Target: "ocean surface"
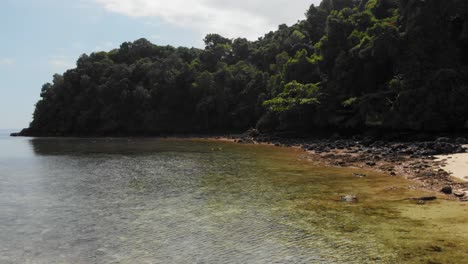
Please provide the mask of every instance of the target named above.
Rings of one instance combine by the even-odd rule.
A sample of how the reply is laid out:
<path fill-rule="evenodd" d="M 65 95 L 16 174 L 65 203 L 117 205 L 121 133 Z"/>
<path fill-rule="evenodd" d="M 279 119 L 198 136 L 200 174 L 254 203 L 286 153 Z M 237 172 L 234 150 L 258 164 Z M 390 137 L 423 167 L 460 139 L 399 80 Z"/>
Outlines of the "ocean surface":
<path fill-rule="evenodd" d="M 419 190 L 416 183 L 374 172 L 364 171 L 369 177 L 357 178 L 352 175 L 360 170 L 318 167 L 306 159 L 305 152 L 295 149 L 204 140 L 141 138 L 13 138 L 8 136 L 11 131 L 2 130 L 0 134 L 0 263 L 291 263 L 463 263 L 467 259 L 468 215 L 467 205 L 442 199 L 426 205 L 419 205 L 403 198 L 430 194 Z M 340 202 L 340 196 L 349 194 L 358 195 L 358 203 Z"/>

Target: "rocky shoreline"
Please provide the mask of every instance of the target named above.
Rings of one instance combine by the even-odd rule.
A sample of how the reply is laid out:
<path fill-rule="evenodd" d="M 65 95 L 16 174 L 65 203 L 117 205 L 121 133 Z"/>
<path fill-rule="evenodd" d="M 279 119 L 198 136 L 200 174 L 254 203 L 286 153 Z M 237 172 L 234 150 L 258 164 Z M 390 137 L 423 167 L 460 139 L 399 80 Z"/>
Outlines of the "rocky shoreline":
<path fill-rule="evenodd" d="M 340 167 L 348 167 L 370 169 L 386 173 L 390 176 L 402 176 L 420 182 L 424 189 L 440 192 L 450 198 L 468 202 L 468 182 L 458 181 L 447 172 L 442 169 L 443 161 L 437 161 L 434 156 L 468 152 L 463 146 L 468 140 L 460 137 L 455 139 L 444 137 L 429 141 L 416 141 L 406 142 L 401 140 L 393 141 L 383 141 L 376 138 L 355 136 L 351 138 L 342 139 L 335 135 L 327 139 L 307 138 L 294 138 L 271 134 L 265 134 L 253 129 L 239 136 L 231 137 L 236 143 L 251 144 L 263 143 L 286 147 L 298 147 L 307 152 L 307 159 L 321 165 Z M 366 177 L 360 174 L 355 177 Z"/>
<path fill-rule="evenodd" d="M 368 169 L 386 173 L 390 176 L 402 176 L 416 181 L 422 184 L 422 188 L 444 194 L 449 198 L 468 202 L 468 182 L 459 180 L 451 176 L 451 174 L 441 168 L 446 161 L 435 158 L 439 155 L 448 155 L 468 152 L 463 146 L 468 144 L 468 139 L 461 137 L 428 137 L 419 135 L 413 136 L 396 136 L 383 138 L 374 136 L 355 136 L 342 138 L 336 134 L 329 137 L 307 137 L 281 133 L 262 133 L 255 129 L 251 129 L 244 133 L 227 137 L 231 141 L 243 144 L 269 144 L 284 147 L 295 147 L 303 149 L 306 153 L 305 158 L 317 164 L 327 166 L 357 168 Z M 34 133 L 27 128 L 18 133 L 12 133 L 11 136 L 63 136 L 61 135 L 46 135 Z M 223 136 L 216 136 L 183 135 L 184 138 L 227 138 Z M 367 177 L 360 174 L 355 177 Z"/>

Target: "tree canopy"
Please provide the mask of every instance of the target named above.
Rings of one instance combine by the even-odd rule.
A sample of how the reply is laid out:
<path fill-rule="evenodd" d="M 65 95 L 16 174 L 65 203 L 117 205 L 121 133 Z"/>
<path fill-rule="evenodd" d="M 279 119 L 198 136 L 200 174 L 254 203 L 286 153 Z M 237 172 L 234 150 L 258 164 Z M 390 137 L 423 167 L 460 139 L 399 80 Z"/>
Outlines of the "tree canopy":
<path fill-rule="evenodd" d="M 204 49 L 153 45 L 146 38 L 124 43 L 117 49 L 80 56 L 75 68 L 54 76 L 52 82 L 44 84 L 28 131 L 40 135 L 127 135 L 171 133 L 208 133 L 246 130 L 254 126 L 265 131 L 295 131 L 306 132 L 323 129 L 350 129 L 363 130 L 371 128 L 422 131 L 450 131 L 468 129 L 468 2 L 461 0 L 325 0 L 318 6 L 311 5 L 305 14 L 305 19 L 291 26 L 282 25 L 253 42 L 243 38 L 229 39 L 217 34 L 206 35 Z"/>

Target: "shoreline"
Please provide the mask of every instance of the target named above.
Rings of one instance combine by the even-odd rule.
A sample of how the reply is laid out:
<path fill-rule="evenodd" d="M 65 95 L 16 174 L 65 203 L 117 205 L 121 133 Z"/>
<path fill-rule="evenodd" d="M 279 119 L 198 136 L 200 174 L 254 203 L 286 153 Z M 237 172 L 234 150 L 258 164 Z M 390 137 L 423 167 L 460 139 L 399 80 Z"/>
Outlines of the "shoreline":
<path fill-rule="evenodd" d="M 243 144 L 262 144 L 283 147 L 292 147 L 304 150 L 306 154 L 304 158 L 308 161 L 320 165 L 332 167 L 365 169 L 384 173 L 393 177 L 398 176 L 413 180 L 422 185 L 422 189 L 437 192 L 449 199 L 457 199 L 468 203 L 468 176 L 468 155 L 468 140 L 461 138 L 454 139 L 446 138 L 438 138 L 432 141 L 382 141 L 378 139 L 364 136 L 342 139 L 337 136 L 333 136 L 329 138 L 301 138 L 288 135 L 263 134 L 252 128 L 243 134 L 229 134 L 207 135 L 200 134 L 164 135 L 148 137 L 143 136 L 137 138 L 153 138 L 198 139 L 225 141 Z M 467 171 L 466 175 L 456 177 L 460 171 Z M 20 133 L 10 136 L 27 136 Z M 356 177 L 366 177 L 366 175 L 356 175 Z"/>
<path fill-rule="evenodd" d="M 284 138 L 262 134 L 251 131 L 237 137 L 210 137 L 216 140 L 226 140 L 242 144 L 266 144 L 281 147 L 294 147 L 306 151 L 305 157 L 307 161 L 320 165 L 333 167 L 366 169 L 387 174 L 390 177 L 403 177 L 421 184 L 422 189 L 439 193 L 449 199 L 468 202 L 468 177 L 461 178 L 456 176 L 460 170 L 466 171 L 468 176 L 468 146 L 460 143 L 450 143 L 448 138 L 442 138 L 432 142 L 385 142 L 367 138 L 361 139 L 330 139 L 326 140 L 310 139 Z M 366 177 L 366 174 L 359 174 L 355 177 Z M 446 160 L 453 160 L 453 164 Z M 454 165 L 458 170 L 453 170 Z"/>
<path fill-rule="evenodd" d="M 468 182 L 468 153 L 458 153 L 456 154 L 446 155 L 442 155 L 436 156 L 436 161 L 441 162 L 441 168 L 449 173 L 458 180 L 462 182 Z M 468 149 L 468 145 L 462 146 L 466 149 Z"/>

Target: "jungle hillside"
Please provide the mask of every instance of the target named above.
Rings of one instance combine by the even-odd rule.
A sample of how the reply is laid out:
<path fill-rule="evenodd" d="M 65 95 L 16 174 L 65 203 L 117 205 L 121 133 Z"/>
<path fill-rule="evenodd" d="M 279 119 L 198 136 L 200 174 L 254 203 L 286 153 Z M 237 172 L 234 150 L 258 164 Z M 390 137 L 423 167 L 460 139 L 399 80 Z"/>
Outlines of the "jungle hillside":
<path fill-rule="evenodd" d="M 54 76 L 52 81 L 43 85 L 30 127 L 22 131 L 22 135 L 50 136 L 85 135 L 157 135 L 173 133 L 218 133 L 242 131 L 252 128 L 265 132 L 289 131 L 308 134 L 318 131 L 363 131 L 370 130 L 428 132 L 456 132 L 468 130 L 468 0 L 323 0 L 319 6 L 312 5 L 305 13 L 305 17 L 292 26 L 282 25 L 255 41 L 242 38 L 229 39 L 215 33 L 206 35 L 204 49 L 155 45 L 143 38 L 132 42 L 124 42 L 120 47 L 107 52 L 97 52 L 80 56 L 75 68 Z"/>

